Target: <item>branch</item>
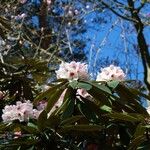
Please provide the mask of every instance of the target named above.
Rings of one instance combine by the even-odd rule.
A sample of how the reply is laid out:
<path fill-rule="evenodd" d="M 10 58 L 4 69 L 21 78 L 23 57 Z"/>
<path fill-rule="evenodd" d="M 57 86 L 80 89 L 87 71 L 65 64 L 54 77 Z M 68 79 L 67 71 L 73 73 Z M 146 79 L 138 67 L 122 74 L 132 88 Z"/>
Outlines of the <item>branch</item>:
<path fill-rule="evenodd" d="M 133 18 L 129 16 L 124 16 L 119 13 L 116 11 L 115 10 L 114 8 L 113 8 L 108 4 L 103 1 L 100 2 L 104 5 L 104 6 L 110 10 L 116 15 L 121 18 L 125 20 L 133 22 L 137 22 L 138 21 Z"/>
<path fill-rule="evenodd" d="M 128 0 L 128 4 L 130 8 L 130 11 L 132 18 L 136 19 L 139 22 L 134 22 L 134 26 L 137 32 L 137 36 L 138 44 L 141 56 L 142 62 L 144 69 L 144 81 L 150 93 L 150 56 L 148 48 L 145 37 L 143 32 L 144 28 L 144 25 L 141 20 L 138 14 L 139 11 L 138 11 L 135 9 L 133 0 Z"/>
<path fill-rule="evenodd" d="M 46 1 L 44 0 L 43 0 L 41 4 L 39 15 L 39 25 L 41 29 L 42 29 L 40 35 L 41 33 L 42 38 L 40 42 L 40 46 L 44 49 L 47 49 L 49 46 L 51 39 L 51 37 L 46 35 L 51 35 L 51 28 L 50 30 L 48 26 L 47 17 L 48 5 Z"/>

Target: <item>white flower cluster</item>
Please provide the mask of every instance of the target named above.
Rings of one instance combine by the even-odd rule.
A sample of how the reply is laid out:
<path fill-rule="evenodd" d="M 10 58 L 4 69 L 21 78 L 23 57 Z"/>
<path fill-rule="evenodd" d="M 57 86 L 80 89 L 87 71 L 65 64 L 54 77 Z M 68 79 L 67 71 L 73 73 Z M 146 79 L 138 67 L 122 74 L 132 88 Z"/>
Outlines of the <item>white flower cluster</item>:
<path fill-rule="evenodd" d="M 33 105 L 29 100 L 24 102 L 18 101 L 17 100 L 16 105 L 6 105 L 2 111 L 3 111 L 2 117 L 3 121 L 7 123 L 11 122 L 15 120 L 19 120 L 20 122 L 27 121 L 31 118 L 32 119 L 37 119 L 42 111 L 44 110 L 47 105 L 47 101 L 42 101 L 37 105 L 37 109 L 33 109 Z M 58 71 L 56 71 L 57 77 L 58 79 L 61 78 L 72 80 L 75 79 L 75 80 L 80 79 L 87 80 L 89 77 L 88 72 L 88 68 L 86 64 L 84 63 L 82 63 L 73 61 L 69 63 L 66 63 L 62 62 Z M 96 80 L 99 81 L 121 80 L 125 80 L 125 74 L 121 68 L 113 65 L 109 65 L 111 66 L 101 69 L 101 71 L 98 75 Z M 48 117 L 58 108 L 62 105 L 66 91 L 65 89 L 64 91 L 49 113 L 48 112 Z M 87 92 L 85 89 L 78 89 L 77 91 L 77 95 L 79 95 L 85 98 L 91 98 L 93 97 L 89 94 Z M 148 112 L 150 109 L 149 107 Z"/>
<path fill-rule="evenodd" d="M 86 64 L 84 63 L 82 63 L 73 61 L 69 63 L 64 63 L 63 61 L 60 65 L 60 67 L 58 71 L 56 71 L 56 74 L 58 79 L 62 78 L 71 80 L 72 79 L 81 79 L 85 80 L 89 78 L 88 72 L 88 68 Z"/>
<path fill-rule="evenodd" d="M 29 100 L 24 102 L 18 101 L 17 100 L 16 105 L 6 105 L 2 111 L 3 111 L 2 117 L 3 121 L 4 122 L 8 123 L 13 121 L 15 120 L 19 120 L 20 122 L 27 121 L 31 118 L 37 119 L 41 111 L 36 110 L 38 109 L 33 109 L 33 105 Z"/>
<path fill-rule="evenodd" d="M 125 74 L 121 68 L 113 65 L 108 66 L 110 67 L 102 68 L 101 71 L 97 76 L 96 82 L 97 81 L 107 81 L 114 80 L 121 81 L 125 80 L 126 75 Z"/>

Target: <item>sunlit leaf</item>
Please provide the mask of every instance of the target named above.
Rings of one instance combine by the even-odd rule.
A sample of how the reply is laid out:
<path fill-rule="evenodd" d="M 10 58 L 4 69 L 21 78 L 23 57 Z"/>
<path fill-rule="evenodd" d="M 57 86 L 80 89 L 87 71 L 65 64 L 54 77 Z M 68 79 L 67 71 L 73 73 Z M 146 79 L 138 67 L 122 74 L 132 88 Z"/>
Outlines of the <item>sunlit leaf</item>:
<path fill-rule="evenodd" d="M 92 85 L 88 84 L 89 83 L 79 82 L 77 86 L 78 88 L 82 88 L 86 90 L 90 90 L 92 87 Z"/>
<path fill-rule="evenodd" d="M 109 81 L 111 82 L 107 82 L 108 87 L 112 88 L 113 90 L 118 86 L 120 82 L 118 81 Z"/>

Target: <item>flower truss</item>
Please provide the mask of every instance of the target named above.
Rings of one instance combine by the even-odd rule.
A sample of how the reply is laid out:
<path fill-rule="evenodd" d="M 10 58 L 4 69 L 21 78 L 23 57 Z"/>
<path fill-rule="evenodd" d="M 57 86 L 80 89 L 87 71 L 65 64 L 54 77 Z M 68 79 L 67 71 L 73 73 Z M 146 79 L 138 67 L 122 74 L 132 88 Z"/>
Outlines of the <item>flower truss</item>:
<path fill-rule="evenodd" d="M 27 121 L 31 118 L 32 119 L 37 119 L 41 111 L 36 110 L 38 109 L 33 109 L 33 105 L 29 100 L 24 102 L 18 101 L 17 100 L 16 105 L 6 105 L 2 111 L 3 112 L 2 116 L 3 122 L 4 122 L 8 123 L 13 121 L 15 120 L 19 120 L 20 122 Z"/>
<path fill-rule="evenodd" d="M 100 73 L 98 73 L 96 81 L 107 81 L 114 80 L 121 81 L 125 80 L 126 75 L 125 74 L 121 68 L 113 65 L 108 66 L 110 67 L 102 68 Z"/>
<path fill-rule="evenodd" d="M 86 80 L 89 78 L 88 72 L 88 68 L 86 64 L 84 63 L 82 63 L 73 61 L 69 63 L 63 62 L 60 64 L 59 70 L 56 71 L 56 74 L 58 79 L 62 78 L 71 80 L 73 79 L 77 79 L 75 80 L 79 79 Z"/>

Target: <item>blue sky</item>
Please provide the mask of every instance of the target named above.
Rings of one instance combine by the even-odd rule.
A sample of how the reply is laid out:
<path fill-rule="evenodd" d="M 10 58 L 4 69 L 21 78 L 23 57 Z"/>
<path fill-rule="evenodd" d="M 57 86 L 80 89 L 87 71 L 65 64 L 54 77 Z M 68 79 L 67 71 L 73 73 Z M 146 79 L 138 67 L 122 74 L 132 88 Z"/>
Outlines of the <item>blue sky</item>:
<path fill-rule="evenodd" d="M 122 20 L 117 17 L 110 12 L 105 12 L 99 13 L 101 12 L 93 11 L 95 12 L 88 13 L 84 16 L 84 20 L 87 31 L 80 37 L 79 35 L 79 38 L 87 39 L 86 48 L 85 46 L 84 51 L 87 57 L 89 66 L 89 71 L 94 74 L 93 75 L 93 79 L 94 78 L 101 67 L 105 67 L 106 66 L 105 59 L 109 58 L 108 64 L 111 63 L 121 66 L 124 70 L 125 72 L 129 74 L 128 78 L 133 79 L 138 79 L 143 80 L 143 69 L 140 57 L 138 56 L 134 46 L 132 45 L 136 46 L 137 42 L 136 38 L 136 34 L 135 30 L 133 26 L 130 22 Z M 150 37 L 149 30 L 150 32 L 150 27 L 146 27 L 144 31 L 145 36 L 148 44 L 150 45 Z M 38 17 L 33 15 L 32 20 L 35 27 L 38 27 Z M 33 4 L 39 5 L 41 1 L 37 0 L 32 0 Z M 147 13 L 149 13 L 150 8 L 146 7 L 142 12 Z M 88 7 L 90 8 L 83 10 L 89 12 L 92 7 L 91 3 L 86 3 L 91 7 Z M 98 18 L 104 18 L 104 24 L 103 22 L 99 22 Z M 136 4 L 137 8 L 139 4 L 139 2 L 138 1 Z M 124 1 L 120 1 L 124 3 L 126 2 Z M 97 18 L 97 24 L 95 21 Z M 70 31 L 70 35 L 71 37 L 71 33 Z M 132 71 L 132 73 L 129 72 Z"/>

